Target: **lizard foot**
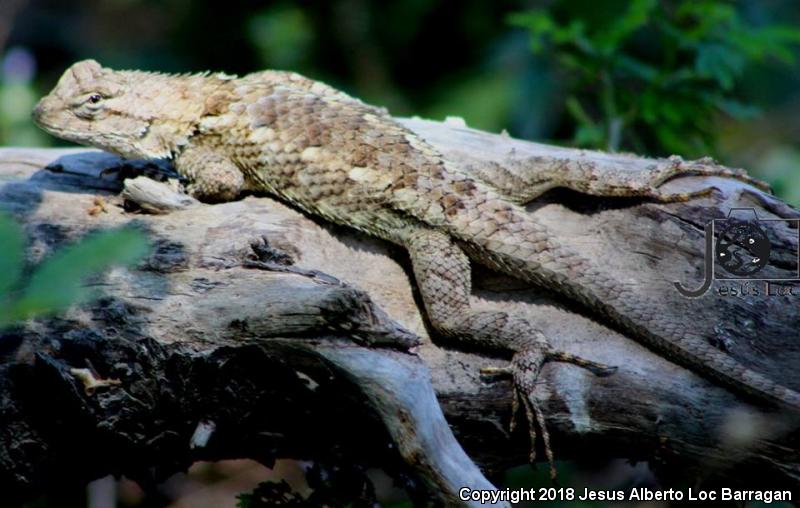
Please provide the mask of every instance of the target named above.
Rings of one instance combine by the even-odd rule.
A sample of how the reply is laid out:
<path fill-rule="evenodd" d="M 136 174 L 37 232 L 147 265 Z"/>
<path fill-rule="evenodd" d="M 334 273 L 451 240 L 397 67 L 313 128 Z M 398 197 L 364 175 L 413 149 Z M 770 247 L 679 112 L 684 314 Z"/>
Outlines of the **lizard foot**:
<path fill-rule="evenodd" d="M 761 206 L 767 211 L 778 217 L 786 219 L 800 219 L 800 211 L 788 204 L 776 198 L 772 195 L 759 192 L 744 188 L 739 191 L 739 197 L 750 198 L 754 199 Z M 793 229 L 799 227 L 796 220 L 787 221 L 787 226 Z"/>
<path fill-rule="evenodd" d="M 681 157 L 673 156 L 668 159 L 668 164 L 664 170 L 659 171 L 646 196 L 660 202 L 682 202 L 706 196 L 713 192 L 714 187 L 709 187 L 700 191 L 680 193 L 666 193 L 661 191 L 660 186 L 666 182 L 680 176 L 709 176 L 736 179 L 767 193 L 772 194 L 771 186 L 764 182 L 749 176 L 743 170 L 729 168 L 719 165 L 712 159 L 707 157 L 693 161 L 684 161 Z"/>
<path fill-rule="evenodd" d="M 518 425 L 518 416 L 523 410 L 527 421 L 530 443 L 530 453 L 529 458 L 531 465 L 535 464 L 536 458 L 536 446 L 538 437 L 537 426 L 540 431 L 545 454 L 548 461 L 551 480 L 555 481 L 557 476 L 552 449 L 543 411 L 533 394 L 542 365 L 548 361 L 556 361 L 570 363 L 586 369 L 598 376 L 603 377 L 613 374 L 617 370 L 616 366 L 611 366 L 585 359 L 574 354 L 553 350 L 528 349 L 515 353 L 509 366 L 503 367 L 488 367 L 481 369 L 481 374 L 494 376 L 499 375 L 513 377 L 514 393 L 512 400 L 512 414 L 510 424 L 510 433 L 514 432 Z"/>

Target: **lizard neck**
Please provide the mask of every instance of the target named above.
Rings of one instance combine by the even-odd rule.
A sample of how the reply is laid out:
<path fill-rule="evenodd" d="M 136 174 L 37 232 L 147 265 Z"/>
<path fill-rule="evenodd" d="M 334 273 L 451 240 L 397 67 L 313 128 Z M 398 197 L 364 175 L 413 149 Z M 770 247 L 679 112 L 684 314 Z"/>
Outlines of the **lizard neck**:
<path fill-rule="evenodd" d="M 128 82 L 136 83 L 136 94 L 141 99 L 135 115 L 140 119 L 146 121 L 146 128 L 141 131 L 141 136 L 129 144 L 129 153 L 120 153 L 124 156 L 140 158 L 160 158 L 173 159 L 179 155 L 198 131 L 199 125 L 203 117 L 209 114 L 209 103 L 214 94 L 234 77 L 222 74 L 169 75 L 135 71 L 121 71 Z"/>

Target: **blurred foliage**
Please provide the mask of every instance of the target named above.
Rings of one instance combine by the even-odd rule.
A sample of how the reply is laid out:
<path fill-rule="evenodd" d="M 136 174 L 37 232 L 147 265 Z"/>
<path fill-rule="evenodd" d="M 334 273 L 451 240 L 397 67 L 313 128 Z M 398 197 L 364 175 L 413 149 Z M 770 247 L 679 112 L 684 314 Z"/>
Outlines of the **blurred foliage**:
<path fill-rule="evenodd" d="M 734 86 L 749 66 L 773 58 L 788 65 L 794 62 L 793 50 L 800 42 L 800 29 L 791 26 L 771 24 L 757 27 L 746 22 L 733 3 L 705 0 L 684 0 L 669 2 L 654 0 L 633 0 L 619 14 L 608 19 L 598 20 L 588 10 L 577 15 L 572 11 L 560 21 L 558 8 L 520 13 L 510 16 L 511 23 L 529 29 L 532 50 L 555 60 L 562 72 L 564 85 L 567 90 L 566 107 L 576 125 L 573 141 L 578 146 L 616 151 L 622 148 L 641 153 L 700 155 L 713 152 L 719 112 L 737 119 L 751 118 L 757 110 L 752 105 L 738 101 Z"/>
<path fill-rule="evenodd" d="M 0 214 L 0 243 L 3 247 L 3 253 L 0 257 L 0 328 L 31 318 L 63 311 L 72 305 L 85 301 L 95 294 L 84 284 L 86 279 L 104 272 L 113 265 L 126 266 L 139 260 L 149 252 L 148 242 L 141 232 L 128 228 L 124 228 L 97 233 L 61 250 L 35 268 L 28 276 L 24 275 L 24 236 L 20 227 L 8 216 Z"/>
<path fill-rule="evenodd" d="M 30 119 L 30 113 L 35 104 L 38 97 L 32 85 L 35 69 L 34 57 L 24 48 L 11 48 L 2 59 L 0 67 L 0 143 L 5 143 L 16 146 L 32 146 L 45 144 L 47 136 L 33 125 Z"/>
<path fill-rule="evenodd" d="M 721 125 L 733 119 L 749 119 L 761 109 L 771 110 L 799 96 L 797 70 L 786 65 L 797 57 L 800 30 L 788 27 L 800 20 L 800 5 L 790 0 L 757 2 L 713 0 L 609 0 L 599 3 L 588 0 L 496 0 L 390 0 L 372 3 L 365 0 L 297 1 L 227 0 L 223 17 L 212 0 L 114 0 L 24 0 L 12 28 L 0 77 L 0 144 L 43 145 L 48 139 L 27 120 L 35 97 L 49 90 L 65 67 L 77 59 L 92 57 L 111 67 L 153 69 L 176 72 L 210 69 L 242 73 L 264 68 L 290 69 L 326 82 L 399 115 L 417 114 L 438 119 L 451 115 L 462 116 L 470 126 L 536 140 L 567 140 L 580 146 L 631 150 L 648 155 L 727 156 L 718 150 Z"/>
<path fill-rule="evenodd" d="M 210 69 L 241 73 L 267 68 L 290 69 L 323 81 L 372 103 L 386 106 L 396 115 L 416 114 L 438 120 L 453 114 L 464 118 L 469 126 L 524 138 L 596 148 L 629 150 L 648 155 L 713 156 L 730 165 L 740 165 L 774 184 L 782 197 L 798 204 L 797 140 L 800 136 L 800 74 L 792 63 L 800 54 L 798 32 L 800 3 L 790 0 L 744 1 L 712 0 L 497 0 L 489 3 L 482 0 L 331 0 L 327 2 L 244 0 L 226 0 L 223 17 L 213 0 L 13 0 L 22 6 L 11 25 L 5 51 L 0 50 L 0 144 L 35 147 L 59 142 L 39 131 L 28 119 L 35 98 L 49 90 L 67 66 L 80 58 L 94 58 L 111 67 L 184 72 Z M 0 37 L 4 4 L 0 1 Z M 785 111 L 786 122 L 775 121 Z"/>
<path fill-rule="evenodd" d="M 734 1 L 644 0 L 387 0 L 375 3 L 364 0 L 295 1 L 228 0 L 223 4 L 209 0 L 0 0 L 0 144 L 37 147 L 60 142 L 38 130 L 28 118 L 36 98 L 50 90 L 68 64 L 91 57 L 110 67 L 183 72 L 217 70 L 240 74 L 266 68 L 289 69 L 329 83 L 370 103 L 387 106 L 396 115 L 416 114 L 436 119 L 458 114 L 471 126 L 524 138 L 657 155 L 675 152 L 688 156 L 712 154 L 727 164 L 739 164 L 773 184 L 779 196 L 800 205 L 800 72 L 788 64 L 798 57 L 798 30 L 782 26 L 800 26 L 800 2 L 793 0 Z M 57 311 L 91 296 L 81 282 L 115 264 L 133 263 L 147 247 L 131 229 L 99 233 L 52 256 L 28 275 L 23 263 L 24 236 L 13 222 L 0 215 L 0 301 L 3 323 Z M 548 485 L 547 473 L 523 467 L 508 473 L 506 486 Z M 239 501 L 252 508 L 282 488 L 266 487 Z M 562 480 L 580 485 L 574 465 L 559 465 Z M 12 3 L 22 6 L 18 11 L 3 12 Z M 3 26 L 10 26 L 5 40 Z"/>
<path fill-rule="evenodd" d="M 796 206 L 800 205 L 800 173 L 797 168 L 800 168 L 800 149 L 789 147 L 778 147 L 775 149 L 771 150 L 765 158 L 760 161 L 761 177 L 770 182 L 773 187 L 775 193 L 787 202 L 795 204 Z"/>

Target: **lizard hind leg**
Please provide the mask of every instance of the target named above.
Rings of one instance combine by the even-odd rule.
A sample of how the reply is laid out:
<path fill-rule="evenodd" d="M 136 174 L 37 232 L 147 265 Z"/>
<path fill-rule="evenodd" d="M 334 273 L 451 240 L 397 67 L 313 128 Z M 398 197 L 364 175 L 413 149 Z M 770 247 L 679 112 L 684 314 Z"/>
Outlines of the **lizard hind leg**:
<path fill-rule="evenodd" d="M 769 185 L 746 174 L 743 170 L 727 168 L 718 164 L 710 158 L 705 158 L 694 161 L 685 161 L 679 157 L 673 156 L 666 160 L 666 164 L 660 164 L 654 168 L 649 186 L 646 191 L 647 197 L 663 203 L 688 201 L 692 199 L 709 195 L 715 190 L 713 186 L 693 192 L 673 193 L 664 192 L 659 188 L 668 181 L 683 176 L 703 176 L 729 178 L 739 180 L 760 190 L 771 194 L 772 190 Z"/>
<path fill-rule="evenodd" d="M 537 426 L 541 433 L 545 454 L 550 464 L 551 475 L 555 474 L 552 450 L 543 412 L 534 395 L 542 365 L 548 361 L 568 362 L 580 366 L 600 375 L 609 375 L 615 368 L 553 349 L 544 335 L 528 320 L 500 311 L 482 311 L 473 308 L 470 302 L 471 286 L 471 273 L 469 260 L 459 246 L 445 233 L 423 227 L 412 227 L 403 232 L 401 240 L 409 250 L 416 281 L 426 308 L 429 321 L 438 333 L 454 344 L 468 346 L 472 349 L 511 353 L 511 364 L 506 367 L 481 370 L 485 374 L 511 375 L 514 385 L 514 396 L 512 400 L 512 431 L 517 425 L 517 414 L 523 410 L 527 419 L 531 448 L 531 463 L 536 459 Z"/>

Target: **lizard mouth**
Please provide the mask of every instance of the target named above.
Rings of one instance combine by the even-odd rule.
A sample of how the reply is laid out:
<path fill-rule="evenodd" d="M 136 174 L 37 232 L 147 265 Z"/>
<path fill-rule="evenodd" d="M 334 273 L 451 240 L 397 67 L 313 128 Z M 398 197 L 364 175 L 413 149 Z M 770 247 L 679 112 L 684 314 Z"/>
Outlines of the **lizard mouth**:
<path fill-rule="evenodd" d="M 77 129 L 74 130 L 58 127 L 64 123 L 59 120 L 59 111 L 48 104 L 48 97 L 43 97 L 35 106 L 32 111 L 31 118 L 36 125 L 48 133 L 63 139 L 80 144 L 88 144 L 84 138 L 86 134 Z"/>
<path fill-rule="evenodd" d="M 64 129 L 56 127 L 59 125 L 58 119 L 53 117 L 55 113 L 52 109 L 47 107 L 46 97 L 37 103 L 32 112 L 31 116 L 34 123 L 39 127 L 50 134 L 65 140 L 89 147 L 92 143 L 87 142 L 86 135 L 79 130 Z M 109 143 L 104 143 L 103 136 L 99 136 L 95 139 L 93 144 L 104 145 Z M 109 147 L 104 146 L 103 149 L 111 151 Z"/>
<path fill-rule="evenodd" d="M 70 133 L 66 130 L 62 130 L 55 127 L 59 124 L 58 118 L 59 114 L 56 108 L 54 108 L 49 104 L 48 97 L 44 97 L 36 104 L 32 111 L 31 118 L 36 125 L 47 132 L 58 137 L 62 137 Z"/>

